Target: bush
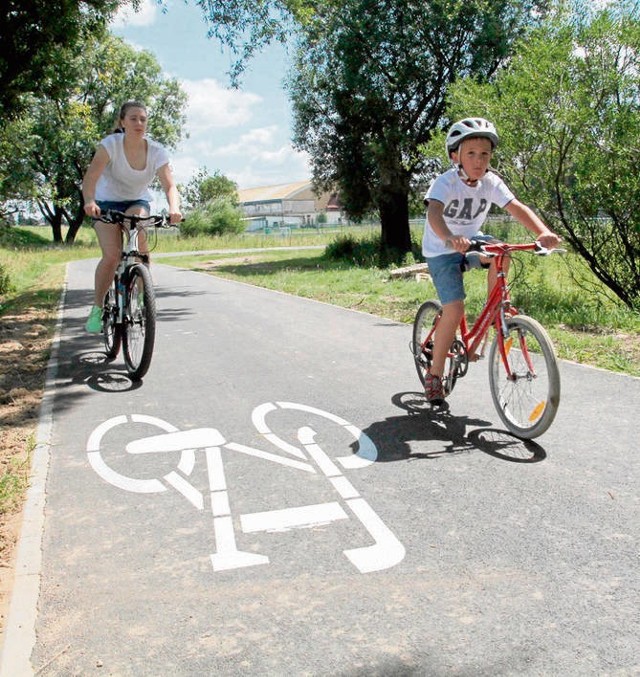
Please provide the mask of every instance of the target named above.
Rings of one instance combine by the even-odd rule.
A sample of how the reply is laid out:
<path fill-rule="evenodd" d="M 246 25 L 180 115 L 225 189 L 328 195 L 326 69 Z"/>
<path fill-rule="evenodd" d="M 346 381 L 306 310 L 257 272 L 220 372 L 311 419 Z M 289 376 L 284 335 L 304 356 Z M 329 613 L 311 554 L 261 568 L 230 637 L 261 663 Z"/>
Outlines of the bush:
<path fill-rule="evenodd" d="M 365 268 L 386 268 L 396 265 L 408 265 L 422 260 L 419 244 L 412 242 L 412 251 L 406 254 L 397 250 L 385 248 L 382 243 L 380 234 L 357 239 L 351 235 L 341 235 L 326 246 L 324 255 L 328 260 L 339 261 Z"/>
<path fill-rule="evenodd" d="M 230 233 L 235 234 L 243 232 L 245 227 L 241 210 L 237 208 L 229 198 L 219 198 L 209 202 L 204 206 L 189 212 L 180 227 L 180 234 L 185 237 L 212 236 L 219 236 Z"/>

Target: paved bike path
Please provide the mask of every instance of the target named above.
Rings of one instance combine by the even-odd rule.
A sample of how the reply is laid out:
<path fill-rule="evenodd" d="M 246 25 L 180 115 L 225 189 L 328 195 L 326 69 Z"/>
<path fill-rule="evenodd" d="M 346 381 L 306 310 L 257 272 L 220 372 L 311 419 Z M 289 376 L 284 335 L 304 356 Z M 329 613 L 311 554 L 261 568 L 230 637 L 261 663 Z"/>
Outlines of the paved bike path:
<path fill-rule="evenodd" d="M 636 417 L 640 400 L 640 380 L 562 363 L 562 407 L 550 431 L 534 443 L 522 443 L 504 432 L 491 402 L 485 364 L 473 365 L 450 399 L 450 412 L 437 413 L 425 408 L 409 353 L 410 327 L 367 315 L 162 265 L 153 266 L 158 300 L 158 336 L 150 372 L 139 385 L 128 381 L 121 358 L 106 364 L 99 340 L 83 333 L 94 261 L 70 264 L 56 375 L 51 386 L 52 419 L 41 569 L 29 573 L 39 584 L 31 668 L 39 675 L 101 674 L 110 675 L 442 675 L 639 674 L 637 548 L 639 527 Z M 22 675 L 20 656 L 5 646 L 0 675 Z M 28 627 L 30 611 L 17 603 L 20 619 Z"/>

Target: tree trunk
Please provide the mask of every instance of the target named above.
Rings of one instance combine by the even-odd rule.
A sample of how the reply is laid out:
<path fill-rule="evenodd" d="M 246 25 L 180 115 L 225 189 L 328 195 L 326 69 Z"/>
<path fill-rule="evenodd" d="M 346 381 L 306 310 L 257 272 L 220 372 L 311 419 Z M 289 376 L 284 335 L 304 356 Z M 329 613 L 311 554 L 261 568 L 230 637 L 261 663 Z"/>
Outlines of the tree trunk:
<path fill-rule="evenodd" d="M 382 244 L 387 250 L 392 249 L 404 254 L 411 252 L 411 240 L 409 224 L 409 201 L 407 192 L 394 189 L 390 189 L 381 193 L 378 205 L 381 222 L 381 228 Z"/>
<path fill-rule="evenodd" d="M 62 222 L 63 214 L 61 209 L 54 205 L 53 211 L 45 201 L 37 201 L 38 206 L 41 213 L 45 219 L 45 221 L 49 223 L 52 229 L 53 241 L 56 243 L 63 243 L 62 232 Z"/>
<path fill-rule="evenodd" d="M 73 244 L 78 231 L 82 225 L 85 217 L 84 210 L 81 202 L 76 211 L 75 215 L 71 217 L 68 212 L 64 212 L 69 226 L 65 240 L 66 244 Z"/>

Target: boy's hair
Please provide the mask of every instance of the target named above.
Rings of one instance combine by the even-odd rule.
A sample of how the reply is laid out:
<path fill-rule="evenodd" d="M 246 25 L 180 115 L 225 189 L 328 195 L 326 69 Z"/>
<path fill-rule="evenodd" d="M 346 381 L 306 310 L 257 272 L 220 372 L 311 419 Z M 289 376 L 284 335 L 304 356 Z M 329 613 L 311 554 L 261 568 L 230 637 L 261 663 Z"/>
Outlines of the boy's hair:
<path fill-rule="evenodd" d="M 496 147 L 499 141 L 498 133 L 493 124 L 484 118 L 465 118 L 453 124 L 449 130 L 445 142 L 448 157 L 451 157 L 451 153 L 457 151 L 463 140 L 474 138 L 488 138 L 492 145 L 492 149 Z"/>

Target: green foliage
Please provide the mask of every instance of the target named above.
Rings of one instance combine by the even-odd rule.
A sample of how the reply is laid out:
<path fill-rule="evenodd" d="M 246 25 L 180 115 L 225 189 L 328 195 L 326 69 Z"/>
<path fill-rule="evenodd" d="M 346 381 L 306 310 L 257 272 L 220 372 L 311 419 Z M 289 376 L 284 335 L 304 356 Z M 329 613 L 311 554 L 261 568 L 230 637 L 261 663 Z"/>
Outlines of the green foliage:
<path fill-rule="evenodd" d="M 587 262 L 594 274 L 630 308 L 640 308 L 640 219 L 637 209 L 640 198 L 640 155 L 636 152 L 640 130 L 640 15 L 637 5 L 629 3 L 579 16 L 559 12 L 520 45 L 508 69 L 499 73 L 491 84 L 480 84 L 470 79 L 460 81 L 451 90 L 451 115 L 483 115 L 493 120 L 501 133 L 502 140 L 497 158 L 500 169 L 520 199 L 537 207 L 546 219 Z"/>
<path fill-rule="evenodd" d="M 219 198 L 227 198 L 234 206 L 238 206 L 238 188 L 236 183 L 217 170 L 211 176 L 205 168 L 201 168 L 195 174 L 186 186 L 179 186 L 182 198 L 183 206 L 186 211 L 203 207 L 206 203 Z"/>
<path fill-rule="evenodd" d="M 58 96 L 64 92 L 65 86 L 64 79 L 59 76 L 68 59 L 76 57 L 84 47 L 87 39 L 104 31 L 108 21 L 119 5 L 128 3 L 115 0 L 86 0 L 70 2 L 52 2 L 48 0 L 3 0 L 0 16 L 0 42 L 5 57 L 0 60 L 0 120 L 16 117 L 25 105 L 24 94 Z"/>
<path fill-rule="evenodd" d="M 190 212 L 180 227 L 180 233 L 182 237 L 192 238 L 205 235 L 214 236 L 219 236 L 230 233 L 241 233 L 245 228 L 242 213 L 229 196 L 216 198 L 201 207 Z"/>

